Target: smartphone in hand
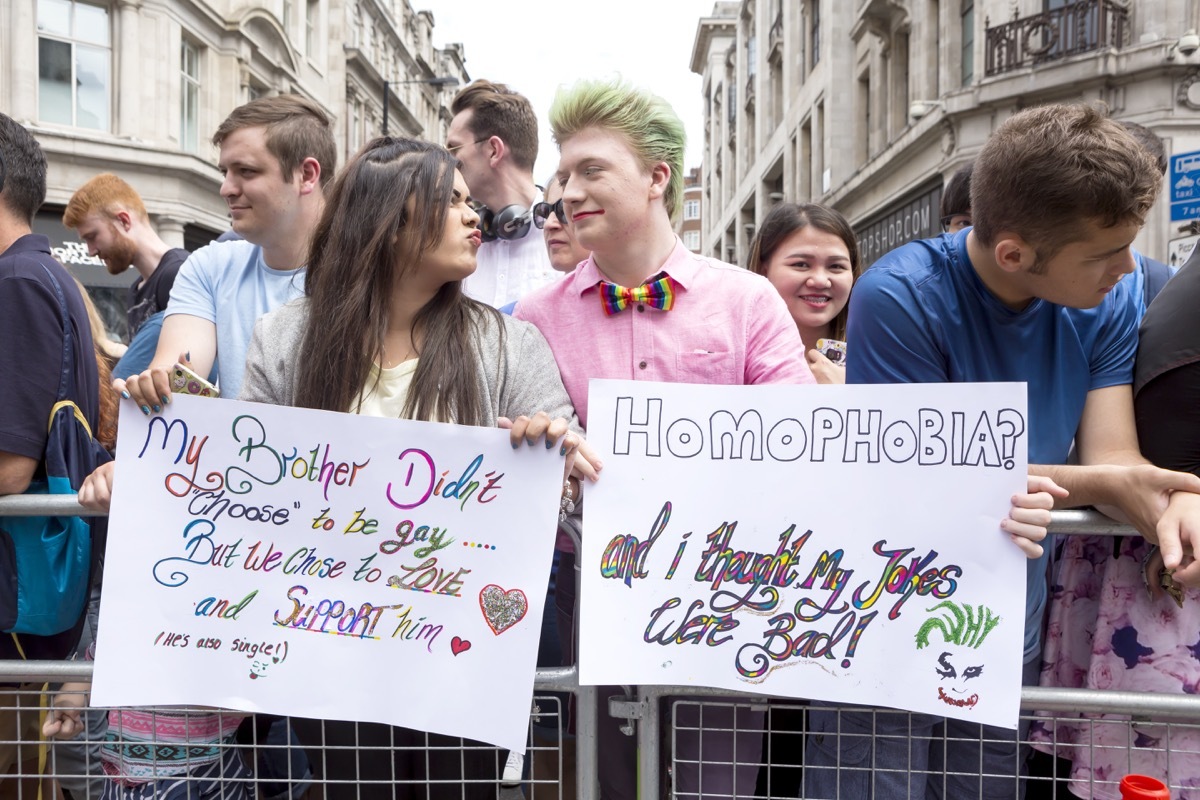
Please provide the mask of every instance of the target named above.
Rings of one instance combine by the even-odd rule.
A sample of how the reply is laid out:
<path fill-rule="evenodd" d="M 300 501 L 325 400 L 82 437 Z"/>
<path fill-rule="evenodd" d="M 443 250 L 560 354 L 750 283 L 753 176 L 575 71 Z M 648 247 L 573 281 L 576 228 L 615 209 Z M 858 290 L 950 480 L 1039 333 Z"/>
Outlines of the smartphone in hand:
<path fill-rule="evenodd" d="M 816 342 L 816 349 L 820 352 L 833 363 L 840 366 L 844 366 L 846 360 L 847 346 L 845 342 L 840 340 L 821 338 Z"/>
<path fill-rule="evenodd" d="M 170 388 L 173 393 L 207 397 L 219 397 L 220 393 L 218 388 L 211 383 L 180 363 L 175 363 L 170 376 Z"/>

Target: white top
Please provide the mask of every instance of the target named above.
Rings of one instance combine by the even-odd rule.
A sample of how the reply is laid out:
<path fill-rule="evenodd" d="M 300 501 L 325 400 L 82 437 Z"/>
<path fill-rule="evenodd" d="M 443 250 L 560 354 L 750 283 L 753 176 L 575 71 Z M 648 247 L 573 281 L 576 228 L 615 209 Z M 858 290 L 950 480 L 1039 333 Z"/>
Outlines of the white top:
<path fill-rule="evenodd" d="M 500 309 L 515 302 L 528 293 L 558 280 L 562 276 L 551 266 L 542 233 L 530 222 L 529 231 L 521 239 L 509 240 L 497 239 L 483 244 L 477 253 L 477 271 L 463 282 L 463 290 L 468 297 Z M 540 190 L 534 198 L 535 203 L 543 200 Z"/>
<path fill-rule="evenodd" d="M 366 416 L 392 418 L 402 418 L 407 397 L 419 360 L 415 358 L 402 362 L 394 367 L 383 369 L 373 362 L 366 386 L 360 393 L 358 400 L 352 407 L 355 413 Z"/>

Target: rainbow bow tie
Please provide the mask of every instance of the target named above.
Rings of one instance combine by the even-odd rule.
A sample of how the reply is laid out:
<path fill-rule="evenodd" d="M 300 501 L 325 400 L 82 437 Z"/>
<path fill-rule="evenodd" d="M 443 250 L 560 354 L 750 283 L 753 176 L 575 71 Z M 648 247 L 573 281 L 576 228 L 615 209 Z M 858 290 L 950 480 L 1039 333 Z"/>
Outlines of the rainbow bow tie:
<path fill-rule="evenodd" d="M 600 295 L 605 313 L 610 316 L 619 313 L 633 304 L 645 304 L 664 311 L 671 311 L 675 298 L 675 291 L 670 277 L 664 273 L 660 272 L 640 286 L 632 288 L 622 286 L 606 281 L 600 281 Z"/>

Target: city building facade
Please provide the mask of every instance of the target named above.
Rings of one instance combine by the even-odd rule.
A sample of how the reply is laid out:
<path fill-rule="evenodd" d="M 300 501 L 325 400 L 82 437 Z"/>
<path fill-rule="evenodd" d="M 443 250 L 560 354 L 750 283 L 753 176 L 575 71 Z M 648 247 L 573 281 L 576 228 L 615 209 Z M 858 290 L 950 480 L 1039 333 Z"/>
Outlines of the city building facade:
<path fill-rule="evenodd" d="M 692 167 L 684 177 L 684 185 L 682 213 L 676 225 L 676 230 L 686 248 L 695 253 L 701 253 L 702 220 L 701 215 L 702 196 L 703 192 L 701 182 L 701 167 Z"/>
<path fill-rule="evenodd" d="M 1015 111 L 1037 104 L 1080 101 L 1104 103 L 1114 118 L 1141 123 L 1162 138 L 1169 155 L 1200 151 L 1200 63 L 1195 32 L 1200 29 L 1200 4 L 1192 0 L 768 0 L 717 1 L 711 15 L 698 21 L 690 68 L 703 78 L 705 141 L 702 181 L 703 253 L 744 265 L 755 228 L 775 201 L 821 202 L 839 209 L 856 228 L 865 266 L 900 243 L 940 233 L 938 208 L 943 185 L 958 167 L 974 158 L 994 129 Z M 1162 260 L 1178 256 L 1178 246 L 1191 231 L 1187 220 L 1173 219 L 1170 177 L 1134 246 Z"/>
<path fill-rule="evenodd" d="M 298 93 L 318 103 L 334 120 L 340 162 L 383 128 L 386 81 L 390 133 L 442 141 L 449 121 L 448 105 L 455 85 L 467 80 L 461 45 L 439 49 L 432 46 L 433 16 L 404 0 L 4 0 L 0 14 L 0 109 L 28 127 L 40 142 L 49 161 L 48 200 L 35 221 L 35 230 L 50 236 L 56 256 L 88 287 L 114 333 L 124 333 L 122 303 L 133 273 L 113 277 L 60 222 L 64 206 L 76 188 L 99 172 L 116 172 L 143 196 L 152 223 L 168 244 L 195 250 L 229 227 L 211 135 L 231 109 L 256 97 L 281 93 Z"/>

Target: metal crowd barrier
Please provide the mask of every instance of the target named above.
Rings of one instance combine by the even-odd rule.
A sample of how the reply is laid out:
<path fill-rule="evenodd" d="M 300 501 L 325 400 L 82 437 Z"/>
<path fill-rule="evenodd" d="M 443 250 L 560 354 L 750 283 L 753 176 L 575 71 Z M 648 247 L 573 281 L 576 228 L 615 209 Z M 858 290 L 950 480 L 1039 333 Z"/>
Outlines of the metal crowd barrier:
<path fill-rule="evenodd" d="M 612 699 L 604 712 L 626 720 L 625 733 L 636 737 L 638 751 L 637 780 L 640 800 L 656 800 L 662 797 L 733 797 L 732 793 L 704 786 L 706 768 L 750 769 L 758 773 L 754 791 L 735 794 L 740 797 L 803 797 L 805 718 L 810 709 L 807 702 L 691 687 L 627 686 L 629 697 Z M 519 788 L 426 782 L 401 793 L 398 782 L 383 781 L 402 797 L 474 797 L 472 790 L 482 788 L 502 800 L 568 798 L 591 800 L 599 797 L 597 687 L 580 686 L 575 666 L 537 669 L 529 754 L 532 772 Z M 1026 687 L 1021 692 L 1022 721 L 1067 720 L 1080 726 L 1125 726 L 1131 746 L 1161 754 L 1165 764 L 1188 755 L 1200 759 L 1200 717 L 1200 695 Z M 66 681 L 90 680 L 92 665 L 86 662 L 0 661 L 0 683 L 21 684 L 21 688 L 0 689 L 0 697 L 20 695 L 20 707 L 30 714 L 41 714 L 53 687 Z M 737 753 L 704 753 L 704 736 L 715 732 L 703 722 L 703 710 L 723 707 L 748 712 L 751 720 L 766 719 L 762 753 L 742 761 Z M 37 773 L 18 771 L 0 780 L 0 798 L 62 798 L 70 800 L 96 797 L 91 791 L 55 795 L 46 779 L 68 777 L 56 768 L 58 747 L 22 740 L 22 745 L 39 749 Z M 1030 800 L 1077 797 L 1116 798 L 1119 775 L 1090 775 L 1068 788 L 1067 777 L 1056 771 L 1052 778 L 1029 782 L 1025 796 Z M 1054 511 L 1052 529 L 1055 533 L 1116 536 L 1134 534 L 1128 526 L 1110 520 L 1095 511 Z M 0 497 L 0 516 L 64 514 L 90 515 L 69 496 Z M 314 780 L 308 788 L 295 776 L 284 776 L 283 783 L 306 788 L 305 798 L 375 797 L 368 783 L 347 791 Z M 565 755 L 564 743 L 570 740 L 565 704 L 551 691 L 575 696 L 574 760 Z M 764 735 L 761 721 L 742 728 L 736 713 L 730 728 L 716 729 L 716 733 L 753 738 Z M 699 758 L 685 759 L 676 748 L 680 736 L 691 736 L 700 741 Z M 700 777 L 693 794 L 671 784 L 686 769 Z M 1200 774 L 1193 785 L 1172 787 L 1172 797 L 1200 799 Z M 287 754 L 294 745 L 265 743 L 254 739 L 247 754 L 275 748 Z M 231 782 L 259 786 L 259 800 L 266 798 L 261 774 Z M 0 747 L 22 738 L 17 734 L 0 730 Z M 939 796 L 958 797 L 945 786 L 946 770 L 932 776 L 944 782 Z M 1040 741 L 1038 747 L 1054 755 L 1060 743 Z M 906 712 L 878 710 L 869 713 L 904 717 Z M 777 726 L 773 720 L 791 713 L 791 721 Z M 1012 780 L 1018 765 L 998 776 Z M 875 776 L 889 770 L 867 763 Z M 562 783 L 574 766 L 573 786 Z M 498 770 L 505 752 L 496 750 Z M 232 797 L 234 792 L 223 790 L 215 796 Z M 1152 728 L 1158 735 L 1151 738 L 1144 733 Z M 779 735 L 782 746 L 770 744 Z"/>

